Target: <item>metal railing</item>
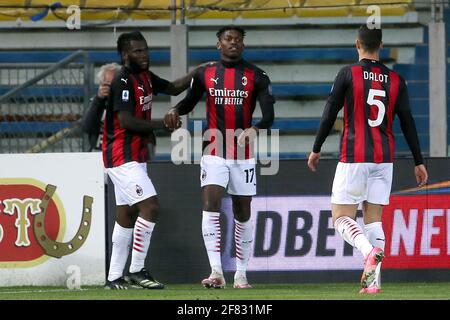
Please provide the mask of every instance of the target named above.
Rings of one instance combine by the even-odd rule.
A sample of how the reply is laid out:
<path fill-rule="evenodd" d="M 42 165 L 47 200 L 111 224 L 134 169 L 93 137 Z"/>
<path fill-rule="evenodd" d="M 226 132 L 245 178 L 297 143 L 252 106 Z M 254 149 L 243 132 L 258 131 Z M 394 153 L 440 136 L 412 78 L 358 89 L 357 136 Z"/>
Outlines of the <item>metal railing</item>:
<path fill-rule="evenodd" d="M 87 53 L 79 50 L 55 64 L 1 64 L 0 71 L 0 153 L 53 152 L 78 152 L 87 150 L 87 142 L 79 127 L 79 121 L 88 106 L 94 79 L 93 72 L 93 66 L 89 61 Z"/>

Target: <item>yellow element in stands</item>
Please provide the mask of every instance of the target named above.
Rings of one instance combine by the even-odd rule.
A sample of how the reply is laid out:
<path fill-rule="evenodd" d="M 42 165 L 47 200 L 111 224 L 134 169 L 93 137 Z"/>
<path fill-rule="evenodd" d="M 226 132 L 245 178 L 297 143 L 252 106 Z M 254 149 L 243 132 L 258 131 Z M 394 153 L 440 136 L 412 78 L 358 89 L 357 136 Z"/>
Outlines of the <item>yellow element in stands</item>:
<path fill-rule="evenodd" d="M 393 0 L 251 0 L 185 0 L 186 9 L 185 14 L 187 19 L 234 19 L 238 18 L 249 19 L 279 19 L 297 17 L 303 18 L 328 17 L 368 16 L 367 9 L 370 4 L 375 4 L 380 6 L 382 16 L 401 16 L 410 11 L 414 11 L 413 0 L 395 0 L 399 4 L 392 5 Z M 66 12 L 66 7 L 73 5 L 81 6 L 81 20 L 125 20 L 129 19 L 138 20 L 159 19 L 170 20 L 172 0 L 112 0 L 108 1 L 102 0 L 2 0 L 0 10 L 0 21 L 13 21 L 19 18 L 27 22 L 30 16 L 35 15 L 43 11 L 43 7 L 59 2 L 65 7 L 48 13 L 44 20 L 49 20 L 65 19 L 69 16 Z M 177 8 L 181 6 L 181 0 L 177 0 Z M 181 11 L 177 10 L 178 19 Z"/>
<path fill-rule="evenodd" d="M 366 12 L 369 5 L 379 5 L 381 13 L 381 16 L 401 16 L 410 11 L 413 11 L 412 0 L 401 0 L 397 1 L 387 0 L 360 0 L 360 6 L 353 7 L 351 12 L 353 16 L 366 16 L 371 14 Z M 398 4 L 389 4 L 395 2 Z"/>
<path fill-rule="evenodd" d="M 350 12 L 350 6 L 356 4 L 356 0 L 306 0 L 302 8 L 297 10 L 297 15 L 300 17 L 331 17 L 348 16 Z"/>
<path fill-rule="evenodd" d="M 296 7 L 300 7 L 301 0 L 266 0 L 262 1 L 255 1 L 255 3 L 252 0 L 252 8 L 258 9 L 262 8 L 266 8 L 265 10 L 245 11 L 242 12 L 241 17 L 247 19 L 264 18 L 268 19 L 281 18 L 290 18 L 296 15 L 297 11 Z M 257 2 L 261 3 L 258 6 L 256 3 Z M 273 9 L 267 10 L 270 8 L 275 8 Z M 274 9 L 276 8 L 283 8 L 281 9 Z"/>

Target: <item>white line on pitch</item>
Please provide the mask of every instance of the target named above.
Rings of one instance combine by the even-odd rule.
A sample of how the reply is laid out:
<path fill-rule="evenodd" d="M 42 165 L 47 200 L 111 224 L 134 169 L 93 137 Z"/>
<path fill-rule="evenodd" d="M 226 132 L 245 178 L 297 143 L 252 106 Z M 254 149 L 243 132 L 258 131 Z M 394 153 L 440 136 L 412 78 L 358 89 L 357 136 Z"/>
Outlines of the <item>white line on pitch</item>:
<path fill-rule="evenodd" d="M 51 289 L 47 290 L 32 290 L 14 291 L 0 291 L 0 294 L 9 294 L 28 293 L 38 293 L 57 292 L 68 292 L 85 291 L 92 290 L 90 289 L 80 289 L 76 290 L 62 289 Z"/>

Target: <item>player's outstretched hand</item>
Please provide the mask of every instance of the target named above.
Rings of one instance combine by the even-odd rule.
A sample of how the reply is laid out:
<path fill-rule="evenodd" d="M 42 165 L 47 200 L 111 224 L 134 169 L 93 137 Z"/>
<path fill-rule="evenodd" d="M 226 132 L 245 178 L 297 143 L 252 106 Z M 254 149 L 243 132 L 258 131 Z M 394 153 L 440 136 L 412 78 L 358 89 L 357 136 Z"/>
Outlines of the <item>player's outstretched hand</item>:
<path fill-rule="evenodd" d="M 179 115 L 177 110 L 173 108 L 169 110 L 164 117 L 164 125 L 170 130 L 174 130 L 180 128 L 182 124 L 182 122 Z"/>
<path fill-rule="evenodd" d="M 426 168 L 423 164 L 422 164 L 415 167 L 415 175 L 418 186 L 421 187 L 425 185 L 426 185 L 428 178 L 428 174 Z"/>
<path fill-rule="evenodd" d="M 239 136 L 237 140 L 237 142 L 240 147 L 244 147 L 245 145 L 250 143 L 254 140 L 257 135 L 257 128 L 252 126 L 252 127 L 245 129 Z"/>
<path fill-rule="evenodd" d="M 308 159 L 308 166 L 310 170 L 314 172 L 317 170 L 317 166 L 320 158 L 320 151 L 319 153 L 311 152 Z"/>

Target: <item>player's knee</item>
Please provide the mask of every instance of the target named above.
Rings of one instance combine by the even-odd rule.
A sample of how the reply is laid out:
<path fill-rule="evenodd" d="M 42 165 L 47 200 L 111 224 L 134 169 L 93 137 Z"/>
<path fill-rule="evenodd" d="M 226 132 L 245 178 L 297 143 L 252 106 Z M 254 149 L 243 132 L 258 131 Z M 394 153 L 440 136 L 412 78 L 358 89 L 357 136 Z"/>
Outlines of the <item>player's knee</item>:
<path fill-rule="evenodd" d="M 153 203 L 149 205 L 149 212 L 153 215 L 158 215 L 160 210 L 160 207 L 158 203 Z"/>
<path fill-rule="evenodd" d="M 140 216 L 144 218 L 144 219 L 152 222 L 156 222 L 157 217 L 158 219 L 160 209 L 159 206 L 160 205 L 156 202 L 151 202 L 153 203 L 147 203 L 144 208 L 141 208 Z"/>
<path fill-rule="evenodd" d="M 235 213 L 240 215 L 241 213 L 244 214 L 250 213 L 251 204 L 252 198 L 250 197 L 243 197 L 237 198 L 237 197 L 233 199 L 233 210 Z"/>
<path fill-rule="evenodd" d="M 203 210 L 206 211 L 215 212 L 219 212 L 220 210 L 221 205 L 221 201 L 220 201 L 213 199 L 205 199 L 203 205 Z"/>

